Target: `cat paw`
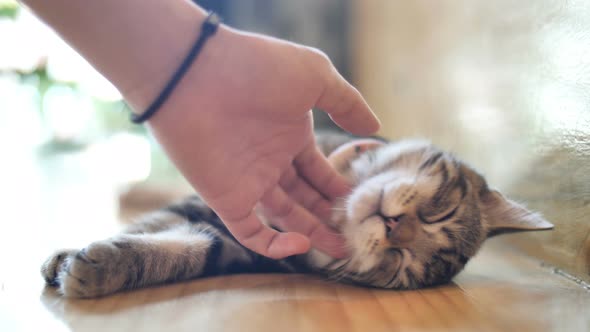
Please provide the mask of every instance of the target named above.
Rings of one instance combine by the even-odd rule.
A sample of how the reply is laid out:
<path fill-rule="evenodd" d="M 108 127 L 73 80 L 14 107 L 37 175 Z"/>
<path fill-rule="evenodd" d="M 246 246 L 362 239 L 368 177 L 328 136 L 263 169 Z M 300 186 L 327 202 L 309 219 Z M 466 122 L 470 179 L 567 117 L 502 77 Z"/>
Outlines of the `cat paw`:
<path fill-rule="evenodd" d="M 49 286 L 56 287 L 60 285 L 58 277 L 59 273 L 63 267 L 63 264 L 68 256 L 76 255 L 77 250 L 60 250 L 55 253 L 46 260 L 43 264 L 41 268 L 41 273 L 45 281 Z"/>
<path fill-rule="evenodd" d="M 66 297 L 86 298 L 102 296 L 115 292 L 123 288 L 126 276 L 125 272 L 128 268 L 121 263 L 125 261 L 124 252 L 125 242 L 107 241 L 94 242 L 86 248 L 66 257 L 62 266 L 63 268 L 58 272 L 57 281 L 59 285 L 59 291 Z"/>

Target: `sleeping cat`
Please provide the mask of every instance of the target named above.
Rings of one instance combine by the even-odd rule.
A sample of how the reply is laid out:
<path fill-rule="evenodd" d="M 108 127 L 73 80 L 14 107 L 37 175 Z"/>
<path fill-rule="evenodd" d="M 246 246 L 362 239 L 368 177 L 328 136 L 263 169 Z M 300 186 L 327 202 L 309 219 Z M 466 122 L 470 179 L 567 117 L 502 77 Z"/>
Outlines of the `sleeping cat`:
<path fill-rule="evenodd" d="M 52 255 L 44 264 L 41 271 L 48 285 L 57 287 L 64 296 L 82 298 L 97 297 L 120 291 L 222 274 L 275 272 L 288 273 L 315 273 L 331 279 L 367 286 L 392 289 L 415 289 L 449 282 L 476 253 L 486 238 L 505 232 L 549 229 L 554 226 L 541 217 L 489 188 L 484 178 L 462 161 L 424 141 L 383 142 L 375 139 L 357 139 L 342 135 L 320 135 L 317 142 L 337 170 L 355 184 L 350 195 L 336 202 L 332 219 L 325 221 L 344 235 L 350 254 L 347 259 L 334 259 L 316 250 L 309 253 L 280 260 L 272 260 L 257 254 L 240 245 L 229 232 L 215 213 L 197 197 L 191 197 L 145 216 L 121 234 L 106 240 L 94 242 L 82 250 L 61 250 Z"/>

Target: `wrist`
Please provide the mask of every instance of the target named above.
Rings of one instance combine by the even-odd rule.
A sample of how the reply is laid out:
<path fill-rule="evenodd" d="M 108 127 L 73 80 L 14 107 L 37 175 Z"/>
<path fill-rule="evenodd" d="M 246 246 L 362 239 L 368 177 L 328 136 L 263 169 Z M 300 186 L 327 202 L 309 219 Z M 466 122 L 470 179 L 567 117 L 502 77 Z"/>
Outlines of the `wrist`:
<path fill-rule="evenodd" d="M 157 95 L 189 50 L 206 16 L 206 12 L 188 0 L 164 1 L 127 0 L 122 2 L 118 0 L 84 1 L 56 0 L 46 1 L 24 0 L 25 4 L 50 26 L 104 76 L 111 81 L 129 102 L 135 112 L 142 112 L 144 107 Z"/>
<path fill-rule="evenodd" d="M 120 88 L 120 91 L 134 114 L 140 114 L 144 112 L 160 94 L 165 87 L 170 81 L 173 75 L 178 69 L 180 65 L 186 58 L 190 50 L 194 45 L 197 38 L 201 33 L 202 26 L 207 17 L 206 13 L 197 7 L 193 14 L 189 20 L 174 22 L 169 28 L 177 32 L 167 38 L 167 41 L 150 56 L 152 63 L 146 66 L 145 70 L 140 73 L 132 84 Z M 220 25 L 216 34 L 209 37 L 196 57 L 189 65 L 186 74 L 191 71 L 197 64 L 205 61 L 209 58 L 214 57 L 216 46 L 212 45 L 213 39 L 217 39 L 225 28 Z M 178 85 L 183 84 L 184 74 Z M 175 88 L 171 94 L 176 94 Z"/>
<path fill-rule="evenodd" d="M 193 45 L 203 45 L 198 52 L 191 51 L 196 57 L 189 56 L 182 59 L 170 73 L 161 73 L 154 75 L 155 79 L 145 82 L 130 93 L 124 95 L 129 103 L 134 103 L 134 114 L 153 114 L 148 118 L 149 124 L 153 127 L 159 118 L 165 117 L 176 122 L 180 119 L 186 119 L 186 112 L 204 114 L 198 110 L 207 109 L 213 111 L 217 107 L 211 107 L 211 103 L 227 97 L 228 96 L 220 96 L 219 92 L 224 93 L 228 77 L 222 73 L 230 72 L 227 56 L 230 52 L 227 47 L 232 43 L 228 40 L 236 35 L 235 31 L 226 27 L 219 25 L 216 33 L 206 38 L 204 43 L 193 38 Z M 152 112 L 153 105 L 159 105 L 156 112 Z M 201 32 L 197 31 L 200 40 Z"/>
<path fill-rule="evenodd" d="M 201 25 L 201 30 L 197 38 L 194 42 L 190 50 L 171 76 L 162 90 L 146 110 L 139 114 L 133 114 L 130 118 L 133 123 L 140 124 L 145 122 L 154 116 L 154 115 L 165 103 L 169 98 L 180 82 L 184 77 L 202 51 L 207 42 L 217 31 L 221 22 L 220 23 L 220 18 L 215 12 L 210 12 L 207 17 Z"/>

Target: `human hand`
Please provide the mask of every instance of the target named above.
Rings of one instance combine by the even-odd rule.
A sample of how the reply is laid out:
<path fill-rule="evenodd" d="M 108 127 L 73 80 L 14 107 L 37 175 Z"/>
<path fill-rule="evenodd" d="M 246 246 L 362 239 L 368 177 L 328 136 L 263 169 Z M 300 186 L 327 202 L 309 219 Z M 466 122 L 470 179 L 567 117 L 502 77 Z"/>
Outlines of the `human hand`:
<path fill-rule="evenodd" d="M 347 193 L 347 183 L 327 164 L 326 160 L 318 151 L 313 139 L 311 108 L 318 107 L 328 112 L 339 125 L 353 133 L 363 135 L 377 131 L 379 124 L 358 92 L 342 79 L 327 58 L 316 50 L 263 36 L 240 33 L 222 26 L 208 42 L 172 95 L 150 121 L 150 127 L 175 164 L 205 200 L 220 216 L 238 241 L 256 252 L 275 258 L 306 252 L 311 245 L 337 257 L 344 254 L 342 240 L 319 221 L 329 217 L 330 200 Z M 153 100 L 190 47 L 194 33 L 206 16 L 206 12 L 188 0 L 162 1 L 128 0 L 77 1 L 59 0 L 22 0 L 119 89 L 134 111 L 142 112 Z M 255 205 L 261 206 L 273 223 L 288 232 L 279 233 L 263 226 L 253 212 Z"/>
<path fill-rule="evenodd" d="M 315 144 L 311 108 L 317 107 L 327 112 L 338 125 L 354 134 L 365 135 L 375 132 L 380 124 L 359 93 L 340 76 L 327 57 L 315 49 L 259 35 L 241 33 L 221 26 L 219 30 L 208 42 L 199 57 L 168 100 L 150 122 L 151 129 L 175 164 L 208 204 L 215 210 L 238 241 L 255 252 L 273 258 L 280 258 L 308 251 L 311 245 L 333 256 L 341 257 L 346 254 L 340 236 L 327 228 L 320 220 L 330 216 L 331 200 L 348 193 L 347 183 L 328 163 Z M 263 225 L 253 211 L 259 205 L 272 223 L 287 233 L 280 233 Z M 142 109 L 149 98 L 142 98 L 140 89 L 125 96 Z M 148 86 L 145 91 L 154 90 Z"/>

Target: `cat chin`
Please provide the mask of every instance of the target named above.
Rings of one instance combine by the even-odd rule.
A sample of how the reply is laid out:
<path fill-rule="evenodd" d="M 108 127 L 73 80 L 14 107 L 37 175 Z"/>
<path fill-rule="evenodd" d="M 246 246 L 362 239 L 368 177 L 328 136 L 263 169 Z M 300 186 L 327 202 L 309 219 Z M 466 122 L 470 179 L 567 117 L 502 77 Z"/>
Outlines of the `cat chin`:
<path fill-rule="evenodd" d="M 360 253 L 353 253 L 350 259 L 339 259 L 337 260 L 330 256 L 316 249 L 311 249 L 306 255 L 307 263 L 316 268 L 321 270 L 332 271 L 336 270 L 347 264 L 346 272 L 364 273 L 373 269 L 382 261 L 378 254 L 374 254 L 365 256 Z"/>
<path fill-rule="evenodd" d="M 329 267 L 334 270 L 347 262 L 350 272 L 361 273 L 367 272 L 377 266 L 380 262 L 383 254 L 384 238 L 384 227 L 380 218 L 376 216 L 372 218 L 368 218 L 361 223 L 352 223 L 348 222 L 343 224 L 341 230 L 347 245 L 350 249 L 350 254 L 349 258 L 340 260 L 343 264 L 334 264 L 335 260 L 330 256 L 322 252 L 312 248 L 307 254 L 307 261 L 313 266 L 322 269 Z"/>
<path fill-rule="evenodd" d="M 362 273 L 369 271 L 379 264 L 383 252 L 384 240 L 384 228 L 383 223 L 378 216 L 366 218 L 362 223 L 351 223 L 344 225 L 342 232 L 346 240 L 348 245 L 352 248 L 350 265 L 354 268 L 355 272 Z"/>

